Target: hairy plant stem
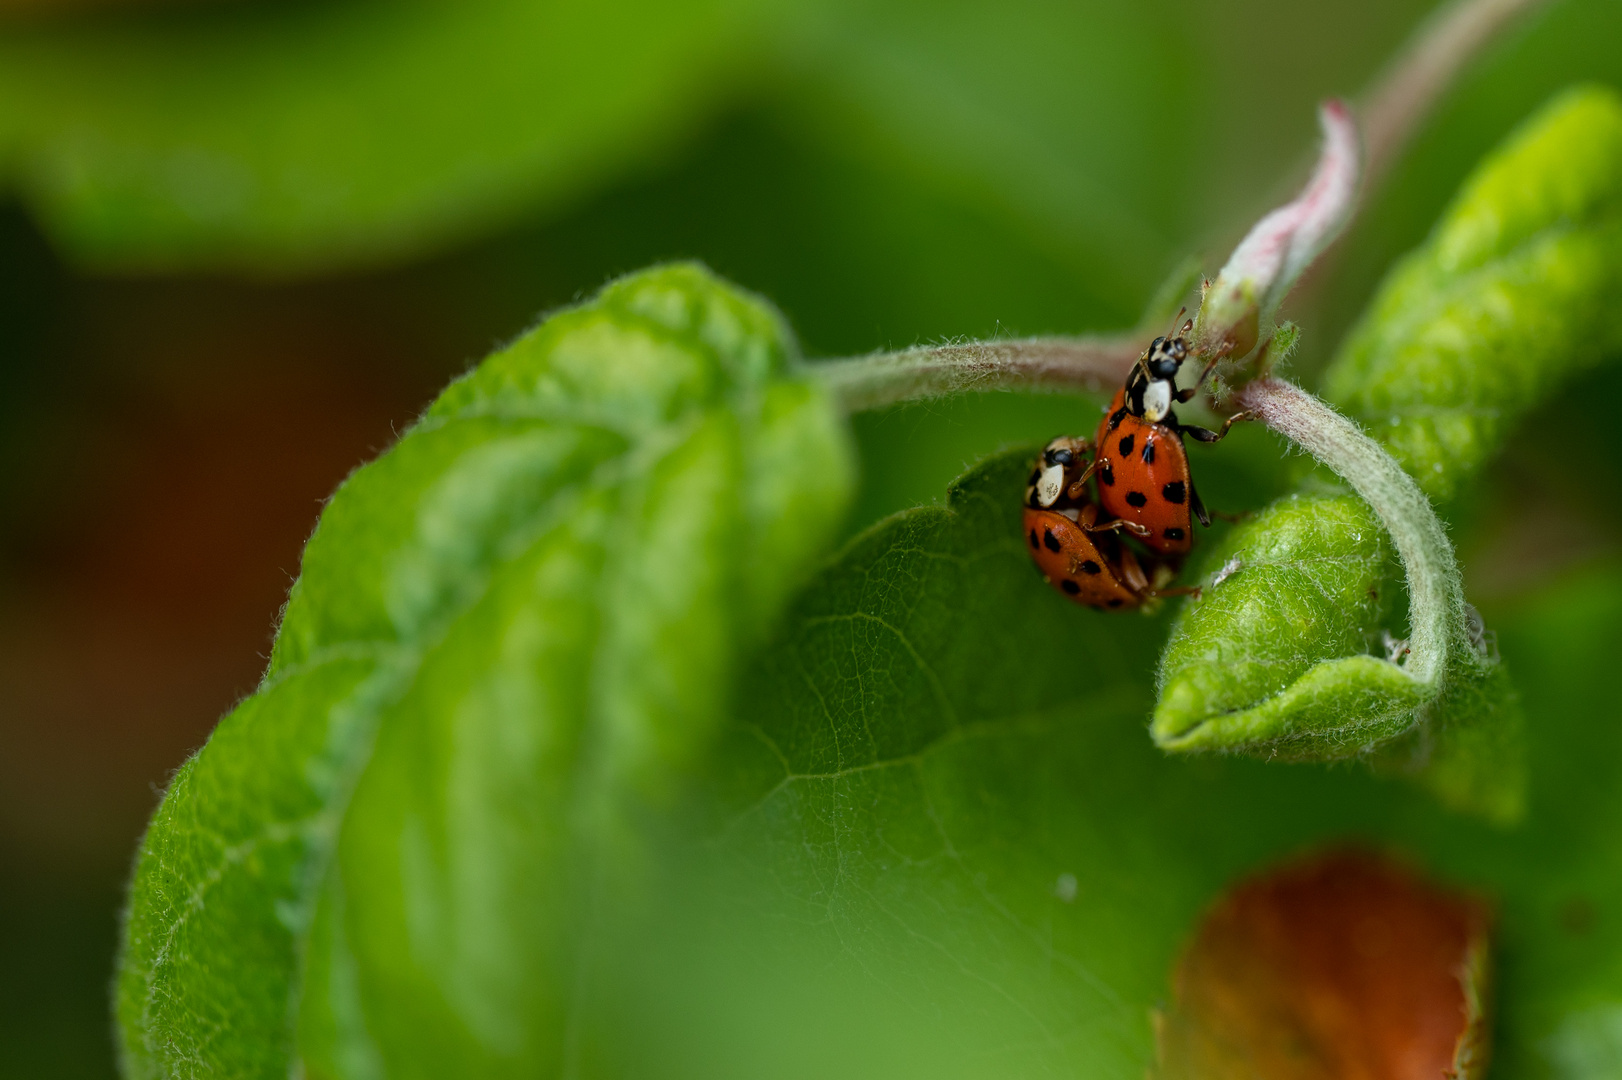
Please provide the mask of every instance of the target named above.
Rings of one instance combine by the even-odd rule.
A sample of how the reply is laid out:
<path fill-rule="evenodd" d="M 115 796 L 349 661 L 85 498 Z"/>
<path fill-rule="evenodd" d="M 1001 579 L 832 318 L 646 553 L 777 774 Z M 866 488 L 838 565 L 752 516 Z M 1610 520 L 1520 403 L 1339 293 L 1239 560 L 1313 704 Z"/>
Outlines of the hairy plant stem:
<path fill-rule="evenodd" d="M 822 361 L 809 365 L 809 372 L 828 386 L 845 412 L 872 410 L 907 401 L 925 400 L 966 392 L 1025 390 L 1060 392 L 1102 392 L 1119 386 L 1148 341 L 1140 331 L 1115 336 L 1034 338 L 930 346 L 852 358 Z"/>
<path fill-rule="evenodd" d="M 1451 544 L 1427 497 L 1393 457 L 1352 422 L 1319 399 L 1287 381 L 1261 377 L 1238 391 L 1236 401 L 1269 427 L 1282 433 L 1344 479 L 1373 509 L 1389 533 L 1403 565 L 1409 593 L 1410 647 L 1404 670 L 1418 682 L 1439 688 L 1453 649 L 1467 642 L 1467 616 L 1460 578 Z"/>

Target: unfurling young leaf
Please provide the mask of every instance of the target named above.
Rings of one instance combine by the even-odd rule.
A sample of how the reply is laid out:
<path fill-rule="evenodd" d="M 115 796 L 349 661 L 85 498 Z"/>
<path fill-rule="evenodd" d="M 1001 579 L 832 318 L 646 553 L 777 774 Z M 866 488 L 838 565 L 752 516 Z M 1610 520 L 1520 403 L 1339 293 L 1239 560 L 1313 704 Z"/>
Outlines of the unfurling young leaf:
<path fill-rule="evenodd" d="M 450 387 L 390 453 L 355 473 L 333 498 L 307 548 L 264 682 L 177 774 L 143 842 L 132 890 L 117 998 L 127 1076 L 364 1076 L 543 1075 L 571 1043 L 566 1035 L 598 889 L 630 849 L 625 808 L 663 796 L 724 718 L 735 672 L 836 530 L 854 475 L 846 433 L 824 390 L 801 375 L 785 328 L 771 309 L 688 265 L 645 271 L 607 286 L 592 302 L 557 314 Z"/>
<path fill-rule="evenodd" d="M 1277 380 L 1257 380 L 1237 398 L 1340 474 L 1375 512 L 1353 512 L 1334 498 L 1314 494 L 1324 511 L 1288 502 L 1242 524 L 1205 565 L 1205 596 L 1185 610 L 1164 656 L 1154 728 L 1158 742 L 1170 749 L 1217 749 L 1321 759 L 1374 754 L 1386 765 L 1414 775 L 1448 802 L 1504 822 L 1518 817 L 1524 803 L 1518 703 L 1474 613 L 1465 605 L 1449 543 L 1425 497 L 1450 497 L 1499 446 L 1514 420 L 1622 345 L 1622 333 L 1606 314 L 1622 283 L 1622 105 L 1610 91 L 1585 89 L 1567 93 L 1531 120 L 1475 173 L 1427 243 L 1395 270 L 1325 378 L 1329 399 L 1346 405 L 1391 454 L 1323 403 Z M 1380 599 L 1396 600 L 1383 578 L 1384 546 L 1371 547 L 1367 527 L 1377 521 L 1388 532 L 1405 574 L 1409 624 L 1406 639 L 1393 641 Z"/>

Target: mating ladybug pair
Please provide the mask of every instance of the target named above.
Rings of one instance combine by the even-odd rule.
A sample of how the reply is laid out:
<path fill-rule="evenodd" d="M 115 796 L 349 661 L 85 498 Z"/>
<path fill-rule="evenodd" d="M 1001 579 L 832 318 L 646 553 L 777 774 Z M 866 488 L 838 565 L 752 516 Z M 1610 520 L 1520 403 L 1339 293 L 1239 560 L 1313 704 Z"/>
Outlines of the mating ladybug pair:
<path fill-rule="evenodd" d="M 1137 362 L 1122 389 L 1117 392 L 1090 445 L 1085 439 L 1061 436 L 1049 443 L 1034 466 L 1026 493 L 1023 523 L 1032 558 L 1047 582 L 1081 604 L 1107 609 L 1136 608 L 1157 597 L 1199 592 L 1195 587 L 1168 587 L 1192 545 L 1192 520 L 1208 526 L 1210 519 L 1193 484 L 1183 439 L 1185 434 L 1202 442 L 1219 442 L 1244 412 L 1229 418 L 1219 432 L 1179 422 L 1172 405 L 1192 400 L 1222 354 L 1213 355 L 1193 387 L 1178 390 L 1175 380 L 1191 352 L 1185 336 L 1193 326 L 1186 322 L 1177 335 L 1156 338 Z M 1096 479 L 1097 499 L 1091 498 L 1088 480 Z M 1147 550 L 1139 553 L 1122 533 Z"/>

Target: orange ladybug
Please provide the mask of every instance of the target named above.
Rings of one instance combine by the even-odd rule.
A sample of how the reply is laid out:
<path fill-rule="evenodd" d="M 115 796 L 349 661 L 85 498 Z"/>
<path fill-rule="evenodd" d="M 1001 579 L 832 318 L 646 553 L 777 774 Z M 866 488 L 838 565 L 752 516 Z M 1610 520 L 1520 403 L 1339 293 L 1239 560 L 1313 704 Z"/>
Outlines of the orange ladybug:
<path fill-rule="evenodd" d="M 1099 508 L 1087 496 L 1086 477 L 1092 470 L 1086 441 L 1062 436 L 1049 443 L 1034 466 L 1025 498 L 1023 525 L 1033 561 L 1047 583 L 1078 603 L 1105 610 L 1136 608 L 1160 596 L 1199 592 L 1190 588 L 1163 589 L 1175 572 L 1171 566 L 1152 561 L 1149 572 L 1118 535 L 1122 530 L 1136 535 L 1142 527 L 1118 520 L 1098 525 Z"/>
<path fill-rule="evenodd" d="M 1174 382 L 1191 349 L 1183 336 L 1193 325 L 1186 322 L 1178 335 L 1156 338 L 1137 362 L 1122 389 L 1118 391 L 1096 433 L 1098 501 L 1103 514 L 1142 526 L 1141 541 L 1159 555 L 1182 556 L 1192 548 L 1192 519 L 1207 527 L 1211 520 L 1193 484 L 1183 439 L 1185 434 L 1207 444 L 1224 438 L 1234 422 L 1249 416 L 1241 412 L 1227 419 L 1220 432 L 1178 422 L 1172 403 L 1191 401 L 1215 365 L 1215 357 L 1205 368 L 1195 386 L 1178 391 Z"/>

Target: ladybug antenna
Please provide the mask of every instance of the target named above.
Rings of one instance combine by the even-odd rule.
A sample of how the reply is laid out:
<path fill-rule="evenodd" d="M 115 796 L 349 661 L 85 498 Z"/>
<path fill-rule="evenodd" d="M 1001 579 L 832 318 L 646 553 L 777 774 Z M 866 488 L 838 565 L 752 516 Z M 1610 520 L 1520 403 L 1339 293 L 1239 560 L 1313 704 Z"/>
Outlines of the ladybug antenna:
<path fill-rule="evenodd" d="M 1172 321 L 1172 332 L 1167 335 L 1169 337 L 1181 336 L 1181 333 L 1185 333 L 1192 325 L 1191 321 L 1185 325 L 1181 332 L 1176 329 L 1178 321 L 1182 319 L 1186 314 L 1187 310 L 1186 305 L 1179 309 L 1179 311 Z"/>

